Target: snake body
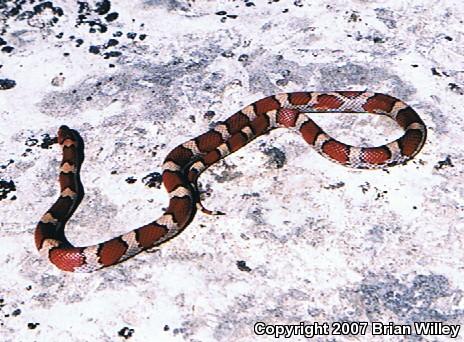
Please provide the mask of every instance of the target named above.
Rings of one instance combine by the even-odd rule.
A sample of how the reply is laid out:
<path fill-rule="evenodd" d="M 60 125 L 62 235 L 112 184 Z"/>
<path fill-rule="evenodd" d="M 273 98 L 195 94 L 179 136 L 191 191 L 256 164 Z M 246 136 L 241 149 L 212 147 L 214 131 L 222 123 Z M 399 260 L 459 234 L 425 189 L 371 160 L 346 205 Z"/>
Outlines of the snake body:
<path fill-rule="evenodd" d="M 333 92 L 307 92 L 285 93 L 266 97 L 245 107 L 207 132 L 176 147 L 168 154 L 163 163 L 162 181 L 169 195 L 169 206 L 161 216 L 152 222 L 102 243 L 85 247 L 75 247 L 65 238 L 64 227 L 82 200 L 84 193 L 79 174 L 83 158 L 83 144 L 78 132 L 62 125 L 58 132 L 58 141 L 62 148 L 63 156 L 59 173 L 60 194 L 58 199 L 42 217 L 35 230 L 35 243 L 40 253 L 61 270 L 76 272 L 89 272 L 121 262 L 148 248 L 158 246 L 182 232 L 192 220 L 197 210 L 212 214 L 220 214 L 204 207 L 198 197 L 197 180 L 200 174 L 213 164 L 244 146 L 255 138 L 275 128 L 285 127 L 294 129 L 300 132 L 304 140 L 325 157 L 341 165 L 364 169 L 373 169 L 405 163 L 419 152 L 426 140 L 426 127 L 416 112 L 404 102 L 385 94 L 360 91 L 337 91 Z M 401 137 L 385 145 L 374 147 L 355 147 L 340 142 L 327 135 L 307 114 L 338 112 L 381 114 L 393 119 L 405 131 Z"/>

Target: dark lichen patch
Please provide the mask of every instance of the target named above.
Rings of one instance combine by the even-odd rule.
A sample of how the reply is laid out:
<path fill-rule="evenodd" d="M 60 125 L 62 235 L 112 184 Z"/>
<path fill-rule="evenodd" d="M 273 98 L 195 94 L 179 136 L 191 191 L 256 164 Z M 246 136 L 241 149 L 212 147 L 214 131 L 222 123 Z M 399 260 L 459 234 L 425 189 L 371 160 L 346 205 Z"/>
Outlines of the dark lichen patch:
<path fill-rule="evenodd" d="M 0 164 L 0 169 L 4 170 L 7 169 L 8 166 L 14 163 L 14 160 L 13 159 L 9 159 L 6 163 L 2 164 Z"/>
<path fill-rule="evenodd" d="M 28 137 L 25 142 L 25 145 L 31 147 L 31 146 L 35 146 L 37 145 L 39 140 L 36 138 L 32 137 Z"/>
<path fill-rule="evenodd" d="M 361 22 L 362 20 L 362 19 L 357 11 L 353 11 L 353 13 L 352 11 L 348 18 L 348 22 Z M 350 12 L 345 12 L 348 13 Z"/>
<path fill-rule="evenodd" d="M 97 35 L 102 34 L 102 40 L 105 39 L 106 43 L 87 45 L 82 37 L 69 36 L 69 40 L 74 42 L 76 47 L 85 47 L 91 54 L 100 54 L 105 58 L 117 57 L 123 54 L 119 51 L 104 51 L 122 43 L 114 39 L 107 40 L 106 33 L 111 31 L 113 27 L 111 23 L 118 19 L 119 15 L 116 11 L 111 12 L 111 1 L 107 0 L 97 1 L 98 2 L 76 1 L 76 12 L 70 13 L 66 13 L 66 15 L 74 20 L 76 28 L 87 25 L 89 33 Z M 55 6 L 52 1 L 41 1 L 33 6 L 24 1 L 12 1 L 17 5 L 8 7 L 1 12 L 7 13 L 12 20 L 22 20 L 27 19 L 30 26 L 38 27 L 52 26 L 58 22 L 58 18 L 65 14 L 59 6 Z M 11 52 L 15 47 L 8 46 L 6 40 L 0 39 L 1 50 L 5 52 Z M 129 40 L 133 41 L 137 35 L 139 40 L 143 40 L 148 36 L 144 33 L 140 34 L 136 32 L 128 32 L 135 37 Z M 61 32 L 54 36 L 57 39 L 63 39 L 65 33 Z M 123 36 L 123 32 L 119 30 L 112 34 L 115 36 Z M 145 27 L 143 23 L 139 27 Z M 98 42 L 98 38 L 93 40 Z M 47 21 L 51 22 L 50 26 Z M 35 1 L 30 1 L 31 4 Z"/>
<path fill-rule="evenodd" d="M 179 328 L 174 328 L 172 332 L 174 336 L 179 335 L 184 335 L 188 332 L 187 328 L 183 327 Z"/>
<path fill-rule="evenodd" d="M 133 32 L 128 32 L 126 35 L 126 36 L 128 39 L 132 39 L 132 40 L 136 38 L 137 37 L 137 33 Z"/>
<path fill-rule="evenodd" d="M 104 0 L 96 3 L 95 6 L 91 6 L 88 2 L 84 1 L 78 1 L 78 15 L 76 19 L 76 27 L 83 26 L 88 26 L 89 30 L 89 33 L 105 33 L 109 31 L 111 27 L 109 24 L 115 21 L 119 18 L 119 12 L 110 12 L 111 8 L 111 2 L 108 0 Z M 109 43 L 100 45 L 100 49 L 101 48 L 105 49 L 115 45 Z M 122 32 L 121 34 L 117 36 L 122 36 Z M 114 32 L 112 36 L 115 36 Z M 93 51 L 90 52 L 94 53 Z"/>
<path fill-rule="evenodd" d="M 43 149 L 49 149 L 52 145 L 57 143 L 57 137 L 53 137 L 53 138 L 48 134 L 45 134 L 41 135 L 42 139 L 40 140 L 37 138 L 33 136 L 27 137 L 27 138 L 24 143 L 27 147 L 21 155 L 21 157 L 26 157 L 30 155 L 33 151 L 34 150 L 30 147 L 39 147 Z"/>
<path fill-rule="evenodd" d="M 381 190 L 377 188 L 374 189 L 377 191 L 376 196 L 374 200 L 378 200 L 384 198 L 385 198 L 385 197 L 388 193 L 388 191 L 386 190 Z"/>
<path fill-rule="evenodd" d="M 132 328 L 127 327 L 123 327 L 122 329 L 118 331 L 118 336 L 120 336 L 124 338 L 124 339 L 128 339 L 132 337 L 135 332 L 136 331 Z"/>
<path fill-rule="evenodd" d="M 384 23 L 387 27 L 387 28 L 392 29 L 396 28 L 397 26 L 396 20 L 394 18 L 396 17 L 396 13 L 390 10 L 383 8 L 376 8 L 374 10 L 376 14 L 377 19 Z"/>
<path fill-rule="evenodd" d="M 99 54 L 100 52 L 100 48 L 99 46 L 91 45 L 89 48 L 89 52 L 93 54 Z"/>
<path fill-rule="evenodd" d="M 214 174 L 214 178 L 218 183 L 222 183 L 229 182 L 237 178 L 243 177 L 243 173 L 240 171 L 234 171 L 231 169 L 235 168 L 229 166 L 228 169 L 223 171 L 219 174 Z M 228 164 L 224 162 L 227 168 Z"/>
<path fill-rule="evenodd" d="M 103 53 L 103 57 L 106 59 L 117 57 L 121 56 L 122 54 L 122 52 L 118 51 L 111 51 Z"/>
<path fill-rule="evenodd" d="M 436 69 L 438 68 L 432 67 L 431 69 L 432 75 L 442 77 L 440 76 L 444 76 L 449 77 L 450 76 L 447 72 Z"/>
<path fill-rule="evenodd" d="M 74 47 L 85 47 L 91 54 L 99 54 L 105 59 L 122 56 L 122 51 L 106 51 L 123 42 L 113 39 L 107 40 L 106 35 L 113 27 L 112 23 L 119 18 L 119 12 L 111 11 L 112 5 L 110 0 L 104 0 L 95 2 L 85 1 L 76 1 L 74 11 L 67 11 L 70 13 L 65 13 L 61 7 L 57 6 L 51 1 L 34 1 L 16 0 L 7 2 L 0 2 L 0 14 L 4 15 L 6 21 L 15 21 L 26 20 L 29 26 L 41 29 L 54 26 L 58 23 L 61 17 L 65 15 L 73 20 L 75 28 L 88 26 L 88 31 L 96 36 L 101 35 L 100 44 L 98 38 L 92 40 L 98 42 L 89 46 L 82 37 L 77 37 L 74 35 L 69 35 L 69 41 L 75 42 Z M 0 38 L 0 51 L 7 53 L 11 53 L 15 47 L 8 44 L 6 39 Z M 147 38 L 146 33 L 130 32 L 127 35 L 135 37 L 128 39 L 133 42 L 136 38 L 141 41 Z M 50 36 L 62 41 L 65 36 L 64 31 Z M 6 34 L 9 25 L 5 25 L 3 29 L 0 29 L 0 34 Z M 114 37 L 118 36 L 123 37 L 123 32 L 118 31 L 113 32 Z M 144 27 L 143 22 L 139 27 Z"/>
<path fill-rule="evenodd" d="M 115 39 L 109 39 L 105 45 L 106 48 L 115 46 L 119 44 L 119 41 Z"/>
<path fill-rule="evenodd" d="M 0 200 L 2 200 L 7 199 L 9 194 L 17 190 L 15 184 L 13 180 L 6 180 L 0 179 Z M 14 198 L 9 198 L 12 199 Z"/>
<path fill-rule="evenodd" d="M 209 111 L 206 111 L 203 115 L 204 118 L 208 120 L 210 120 L 217 114 L 213 111 L 211 110 L 207 110 Z"/>
<path fill-rule="evenodd" d="M 33 28 L 45 29 L 50 28 L 56 25 L 64 14 L 64 12 L 61 7 L 57 6 L 51 1 L 35 1 L 16 0 L 12 1 L 0 1 L 0 12 L 3 24 L 0 29 L 0 34 L 5 35 L 11 25 L 8 23 L 18 21 L 26 21 L 27 25 Z M 1 51 L 4 53 L 12 53 L 15 49 L 6 39 L 0 38 Z"/>
<path fill-rule="evenodd" d="M 14 88 L 16 86 L 16 82 L 14 80 L 8 79 L 0 79 L 0 90 L 6 90 Z"/>
<path fill-rule="evenodd" d="M 4 46 L 6 47 L 2 47 L 1 50 L 3 52 L 7 53 L 11 53 L 14 49 L 14 47 L 10 46 Z"/>
<path fill-rule="evenodd" d="M 435 169 L 438 170 L 449 167 L 454 167 L 454 164 L 453 164 L 450 156 L 448 154 L 445 159 L 440 161 L 438 161 L 437 165 L 434 166 Z"/>
<path fill-rule="evenodd" d="M 110 1 L 108 0 L 102 0 L 104 1 L 97 2 L 96 5 L 95 12 L 100 15 L 102 15 L 106 14 L 110 11 L 111 5 Z"/>
<path fill-rule="evenodd" d="M 161 188 L 162 180 L 162 175 L 158 172 L 153 172 L 149 174 L 142 178 L 142 182 L 147 186 L 151 188 L 153 188 L 153 187 L 158 189 Z"/>
<path fill-rule="evenodd" d="M 108 28 L 104 21 L 98 16 L 108 13 L 106 11 L 107 8 L 108 12 L 112 4 L 108 1 L 103 1 L 97 3 L 95 8 L 91 8 L 88 2 L 84 1 L 78 1 L 78 15 L 76 19 L 76 27 L 81 26 L 89 26 L 89 33 L 97 33 L 95 32 L 103 33 L 107 32 Z"/>
<path fill-rule="evenodd" d="M 252 269 L 248 266 L 247 265 L 245 261 L 244 260 L 240 260 L 236 262 L 237 268 L 241 271 L 247 272 L 251 272 Z"/>
<path fill-rule="evenodd" d="M 360 187 L 363 194 L 367 193 L 370 190 L 371 186 L 369 182 L 365 182 L 365 183 L 360 185 L 359 187 Z"/>
<path fill-rule="evenodd" d="M 104 17 L 107 22 L 111 22 L 116 20 L 119 16 L 120 15 L 116 12 L 112 12 L 114 13 L 110 13 Z"/>
<path fill-rule="evenodd" d="M 260 194 L 258 192 L 255 192 L 251 193 L 246 193 L 241 196 L 242 199 L 259 198 L 260 198 Z"/>
<path fill-rule="evenodd" d="M 378 278 L 374 275 L 369 275 L 362 283 L 357 291 L 360 295 L 367 315 L 378 315 L 384 312 L 391 312 L 398 316 L 398 320 L 413 321 L 435 320 L 440 321 L 451 319 L 457 315 L 462 316 L 459 311 L 451 309 L 444 311 L 439 309 L 435 304 L 445 297 L 450 297 L 454 291 L 450 287 L 449 281 L 445 276 L 437 274 L 423 275 L 420 274 L 415 276 L 411 283 L 406 284 L 397 279 L 392 276 L 386 278 Z"/>
<path fill-rule="evenodd" d="M 462 87 L 455 83 L 448 83 L 448 86 L 450 90 L 460 95 L 464 95 L 464 89 Z"/>
<path fill-rule="evenodd" d="M 285 152 L 280 149 L 276 147 L 272 147 L 264 150 L 264 154 L 270 157 L 268 163 L 273 165 L 276 168 L 281 168 L 285 165 L 286 161 L 286 157 Z"/>
<path fill-rule="evenodd" d="M 53 144 L 57 143 L 57 138 L 55 137 L 50 137 L 50 135 L 46 133 L 46 134 L 41 135 L 42 139 L 42 143 L 41 141 L 40 146 L 42 149 L 49 149 Z"/>
<path fill-rule="evenodd" d="M 36 328 L 41 324 L 39 323 L 35 323 L 29 322 L 31 323 L 27 323 L 27 325 L 28 329 L 32 330 Z"/>
<path fill-rule="evenodd" d="M 33 27 L 42 28 L 52 27 L 59 22 L 59 18 L 64 14 L 63 10 L 59 7 L 54 5 L 52 1 L 46 1 L 38 4 L 33 7 L 33 11 L 28 19 L 28 24 Z"/>
<path fill-rule="evenodd" d="M 247 61 L 248 63 L 249 56 L 246 54 L 241 54 L 238 58 L 237 60 L 240 62 L 246 63 Z"/>
<path fill-rule="evenodd" d="M 341 181 L 338 181 L 340 182 L 328 184 L 327 186 L 323 186 L 323 188 L 330 190 L 341 188 L 345 186 L 345 183 Z"/>
<path fill-rule="evenodd" d="M 125 179 L 126 183 L 130 184 L 134 184 L 137 180 L 135 177 L 129 176 L 131 177 L 128 177 Z"/>
<path fill-rule="evenodd" d="M 220 22 L 224 23 L 228 20 L 226 19 L 237 19 L 238 17 L 238 15 L 234 14 L 228 14 L 227 11 L 222 10 L 215 13 L 216 15 L 221 16 Z"/>
<path fill-rule="evenodd" d="M 22 157 L 25 157 L 29 155 L 32 151 L 31 147 L 39 147 L 43 149 L 50 149 L 52 145 L 57 143 L 57 137 L 52 137 L 48 134 L 42 134 L 41 136 L 41 140 L 33 136 L 28 137 L 25 141 L 25 146 L 27 146 L 24 153 L 23 152 Z"/>

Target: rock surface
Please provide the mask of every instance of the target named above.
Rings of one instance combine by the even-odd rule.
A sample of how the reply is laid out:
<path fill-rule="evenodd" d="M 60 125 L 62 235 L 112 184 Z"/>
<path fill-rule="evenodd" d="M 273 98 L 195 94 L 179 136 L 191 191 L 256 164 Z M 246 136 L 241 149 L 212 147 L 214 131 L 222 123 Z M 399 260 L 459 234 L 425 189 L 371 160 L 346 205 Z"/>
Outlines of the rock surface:
<path fill-rule="evenodd" d="M 2 266 L 0 272 L 0 334 L 2 341 L 241 341 L 274 340 L 253 335 L 254 323 L 278 324 L 368 322 L 367 333 L 356 336 L 315 336 L 316 341 L 372 341 L 372 322 L 403 324 L 434 321 L 460 325 L 464 323 L 464 240 L 463 135 L 464 66 L 463 5 L 455 1 L 440 1 L 440 5 L 427 1 L 340 1 L 320 2 L 299 0 L 197 1 L 178 0 L 138 1 L 14 1 L 0 2 L 0 229 Z M 168 201 L 167 193 L 157 183 L 151 188 L 145 184 L 160 171 L 164 156 L 178 144 L 207 130 L 215 122 L 226 118 L 242 107 L 269 94 L 302 90 L 346 90 L 380 91 L 405 100 L 418 111 L 429 129 L 426 147 L 412 162 L 383 171 L 350 170 L 334 164 L 313 152 L 295 132 L 278 129 L 250 144 L 206 172 L 200 179 L 207 206 L 228 213 L 224 216 L 212 217 L 199 214 L 184 232 L 159 250 L 140 254 L 122 264 L 88 275 L 64 274 L 39 256 L 32 241 L 35 223 L 57 197 L 57 171 L 61 153 L 52 139 L 62 123 L 79 130 L 86 143 L 86 161 L 81 173 L 87 196 L 66 229 L 69 239 L 78 245 L 97 243 L 158 218 Z M 335 137 L 352 144 L 382 144 L 399 136 L 395 124 L 367 115 L 318 115 L 317 121 Z M 413 335 L 377 336 L 374 340 L 391 341 L 448 340 L 447 336 Z"/>

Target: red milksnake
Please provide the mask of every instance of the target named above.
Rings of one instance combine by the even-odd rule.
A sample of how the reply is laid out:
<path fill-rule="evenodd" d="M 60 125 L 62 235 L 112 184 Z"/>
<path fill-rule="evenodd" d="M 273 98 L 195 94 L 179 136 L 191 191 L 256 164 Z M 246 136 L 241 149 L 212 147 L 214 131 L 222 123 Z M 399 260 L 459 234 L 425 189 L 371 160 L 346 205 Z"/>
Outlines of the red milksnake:
<path fill-rule="evenodd" d="M 121 262 L 148 248 L 160 245 L 178 234 L 192 221 L 197 209 L 214 214 L 203 207 L 199 198 L 197 188 L 197 179 L 202 172 L 216 162 L 239 149 L 255 138 L 275 128 L 283 127 L 294 128 L 300 132 L 306 142 L 314 147 L 319 153 L 337 163 L 355 168 L 382 168 L 404 163 L 414 157 L 424 145 L 426 137 L 426 128 L 423 122 L 413 109 L 402 101 L 387 95 L 377 93 L 353 91 L 336 91 L 334 92 L 309 92 L 285 93 L 267 97 L 253 103 L 216 125 L 213 129 L 174 148 L 164 160 L 162 177 L 163 183 L 170 196 L 169 206 L 161 217 L 150 223 L 107 241 L 92 246 L 82 247 L 74 247 L 65 237 L 64 226 L 78 206 L 84 194 L 79 175 L 81 164 L 83 160 L 83 145 L 77 132 L 65 126 L 61 126 L 58 132 L 58 141 L 63 151 L 59 180 L 61 190 L 59 198 L 42 217 L 35 231 L 35 242 L 39 252 L 59 268 L 65 271 L 89 272 Z M 337 141 L 329 136 L 309 118 L 308 113 L 312 112 L 323 113 L 332 112 L 369 113 L 385 115 L 394 120 L 404 130 L 404 134 L 398 139 L 385 145 L 376 147 L 354 147 Z"/>

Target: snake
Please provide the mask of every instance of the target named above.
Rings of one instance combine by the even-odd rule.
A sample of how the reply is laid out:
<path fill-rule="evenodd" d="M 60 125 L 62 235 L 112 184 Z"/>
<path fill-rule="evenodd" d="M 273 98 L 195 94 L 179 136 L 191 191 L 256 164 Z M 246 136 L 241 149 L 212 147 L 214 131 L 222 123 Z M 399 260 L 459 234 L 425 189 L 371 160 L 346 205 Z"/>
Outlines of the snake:
<path fill-rule="evenodd" d="M 219 211 L 206 209 L 200 198 L 197 181 L 200 174 L 212 165 L 241 148 L 256 138 L 276 128 L 288 128 L 300 133 L 304 140 L 323 156 L 338 164 L 357 169 L 382 169 L 392 166 L 405 164 L 421 150 L 426 140 L 426 126 L 415 110 L 404 102 L 387 94 L 365 91 L 329 91 L 325 92 L 303 92 L 283 93 L 265 97 L 245 107 L 223 121 L 219 121 L 208 131 L 177 146 L 168 153 L 162 165 L 161 180 L 169 195 L 169 204 L 161 216 L 154 221 L 104 242 L 89 246 L 75 247 L 65 236 L 65 225 L 79 205 L 85 193 L 80 178 L 80 170 L 84 159 L 83 141 L 78 132 L 64 125 L 58 129 L 57 140 L 62 150 L 62 158 L 59 171 L 60 194 L 57 200 L 41 218 L 35 229 L 35 243 L 39 253 L 61 270 L 72 272 L 90 272 L 119 263 L 147 249 L 159 246 L 182 232 L 192 221 L 197 211 L 213 215 L 224 214 Z M 381 146 L 365 147 L 347 145 L 331 137 L 311 119 L 311 113 L 368 113 L 382 115 L 392 119 L 404 132 L 399 138 Z"/>

